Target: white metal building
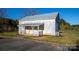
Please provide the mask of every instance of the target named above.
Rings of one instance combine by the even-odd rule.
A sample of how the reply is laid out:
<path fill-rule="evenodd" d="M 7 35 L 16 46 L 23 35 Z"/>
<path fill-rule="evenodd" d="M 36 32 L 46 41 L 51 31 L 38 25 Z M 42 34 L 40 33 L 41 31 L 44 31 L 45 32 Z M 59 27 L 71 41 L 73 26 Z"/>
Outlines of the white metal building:
<path fill-rule="evenodd" d="M 59 26 L 60 28 L 59 21 L 59 13 L 57 12 L 53 13 L 41 14 L 38 15 L 28 16 L 27 16 L 19 20 L 19 34 L 22 35 L 29 35 L 36 36 L 45 35 L 49 35 L 58 36 L 59 34 Z"/>

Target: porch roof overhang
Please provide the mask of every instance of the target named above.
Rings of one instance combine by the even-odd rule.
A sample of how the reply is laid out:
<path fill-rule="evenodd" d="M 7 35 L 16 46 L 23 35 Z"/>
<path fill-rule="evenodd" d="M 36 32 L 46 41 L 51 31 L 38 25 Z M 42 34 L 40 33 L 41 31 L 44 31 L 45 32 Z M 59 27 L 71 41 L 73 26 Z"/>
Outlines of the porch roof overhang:
<path fill-rule="evenodd" d="M 36 26 L 45 25 L 42 23 L 26 23 L 28 24 L 23 24 L 17 26 Z"/>

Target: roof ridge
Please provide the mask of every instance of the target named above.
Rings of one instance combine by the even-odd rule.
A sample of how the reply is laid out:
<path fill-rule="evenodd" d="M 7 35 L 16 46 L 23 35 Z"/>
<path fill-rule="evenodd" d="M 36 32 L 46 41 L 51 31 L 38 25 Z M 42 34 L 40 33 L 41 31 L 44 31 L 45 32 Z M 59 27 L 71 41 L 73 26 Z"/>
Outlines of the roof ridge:
<path fill-rule="evenodd" d="M 25 17 L 20 20 L 22 20 L 26 18 L 29 19 L 36 18 L 34 17 L 39 18 L 37 17 L 43 18 L 41 17 L 46 18 L 47 18 L 51 17 L 51 18 L 56 18 L 56 16 L 60 13 L 56 12 L 51 12 L 53 13 L 47 13 L 34 15 L 29 16 L 25 16 Z M 54 16 L 52 17 L 50 16 Z"/>
<path fill-rule="evenodd" d="M 49 13 L 44 13 L 32 15 L 28 15 L 30 16 L 29 17 L 32 16 L 44 15 L 49 14 L 58 14 L 58 12 L 51 12 Z M 29 16 L 26 16 L 24 17 L 28 17 Z"/>

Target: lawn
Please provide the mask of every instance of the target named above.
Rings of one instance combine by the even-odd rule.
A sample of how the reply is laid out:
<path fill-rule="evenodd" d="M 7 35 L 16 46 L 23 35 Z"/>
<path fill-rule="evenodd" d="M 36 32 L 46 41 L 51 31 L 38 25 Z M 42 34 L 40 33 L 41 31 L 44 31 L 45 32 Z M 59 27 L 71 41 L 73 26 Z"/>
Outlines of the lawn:
<path fill-rule="evenodd" d="M 37 37 L 33 36 L 26 36 L 24 37 L 27 41 L 27 39 L 31 40 L 44 41 L 51 42 L 59 45 L 60 44 L 68 46 L 79 45 L 79 31 L 71 30 L 64 30 L 66 31 L 62 31 L 61 36 L 58 37 L 45 35 L 40 37 L 35 36 Z M 9 38 L 13 37 L 16 37 L 17 36 L 17 32 L 2 32 L 4 33 L 0 33 L 0 36 L 11 37 Z"/>
<path fill-rule="evenodd" d="M 62 31 L 61 36 L 57 37 L 53 36 L 46 36 L 46 35 L 39 37 L 28 36 L 24 37 L 27 39 L 36 40 L 44 41 L 51 42 L 58 44 L 67 45 L 65 46 L 70 46 L 79 45 L 79 31 L 71 30 L 65 30 L 67 31 Z"/>
<path fill-rule="evenodd" d="M 0 32 L 0 36 L 11 37 L 16 37 L 17 36 L 17 32 L 2 32 L 1 34 Z"/>

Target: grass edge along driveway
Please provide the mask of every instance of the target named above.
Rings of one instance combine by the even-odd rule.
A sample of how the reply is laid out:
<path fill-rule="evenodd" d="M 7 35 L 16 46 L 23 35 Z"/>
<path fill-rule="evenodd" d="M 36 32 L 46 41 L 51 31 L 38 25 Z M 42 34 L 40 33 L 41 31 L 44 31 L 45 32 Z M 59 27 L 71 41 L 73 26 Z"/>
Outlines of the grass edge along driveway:
<path fill-rule="evenodd" d="M 27 39 L 31 40 L 44 41 L 55 43 L 59 45 L 60 44 L 68 46 L 79 45 L 79 31 L 71 30 L 65 30 L 67 31 L 62 31 L 61 36 L 58 37 L 45 35 L 40 37 L 30 36 L 24 36 L 24 39 L 28 40 Z M 2 32 L 4 33 L 0 33 L 0 36 L 8 37 L 13 38 L 13 37 L 17 37 L 17 32 Z"/>
<path fill-rule="evenodd" d="M 61 36 L 58 37 L 45 35 L 40 37 L 29 36 L 25 36 L 26 39 L 35 40 L 43 41 L 52 42 L 57 44 L 61 44 L 67 46 L 72 46 L 79 45 L 79 31 L 73 31 L 75 30 L 71 31 L 67 30 L 69 31 L 62 31 Z"/>

